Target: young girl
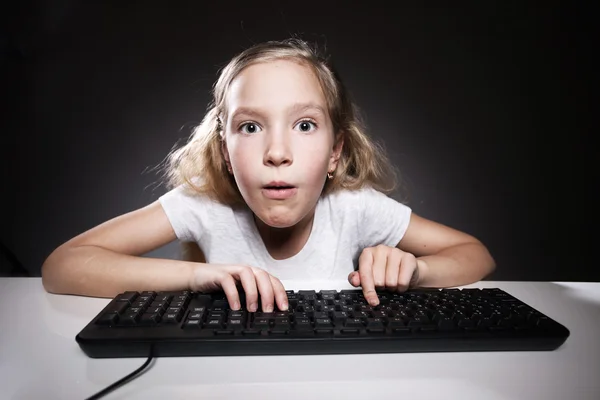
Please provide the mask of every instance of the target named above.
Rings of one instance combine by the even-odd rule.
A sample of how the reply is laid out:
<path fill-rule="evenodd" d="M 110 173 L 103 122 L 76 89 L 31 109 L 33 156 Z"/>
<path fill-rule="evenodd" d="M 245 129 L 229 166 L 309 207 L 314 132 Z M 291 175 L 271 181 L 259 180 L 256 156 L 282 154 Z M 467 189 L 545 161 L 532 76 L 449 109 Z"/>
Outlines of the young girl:
<path fill-rule="evenodd" d="M 81 234 L 57 248 L 46 260 L 42 269 L 43 284 L 48 292 L 109 297 L 127 290 L 223 290 L 232 308 L 246 307 L 255 312 L 260 299 L 263 311 L 287 310 L 287 295 L 279 279 L 347 279 L 354 287 L 361 287 L 369 304 L 378 305 L 377 289 L 404 291 L 411 287 L 447 287 L 468 284 L 482 279 L 495 269 L 494 261 L 482 243 L 470 235 L 418 216 L 409 207 L 383 194 L 395 188 L 393 168 L 362 128 L 344 86 L 327 61 L 305 42 L 293 39 L 259 44 L 239 54 L 222 70 L 213 92 L 214 100 L 205 117 L 186 145 L 170 154 L 167 173 L 171 190 L 149 206 L 117 217 Z M 203 261 L 152 259 L 141 255 L 177 239 L 197 246 Z M 244 289 L 246 304 L 241 304 L 238 287 Z"/>

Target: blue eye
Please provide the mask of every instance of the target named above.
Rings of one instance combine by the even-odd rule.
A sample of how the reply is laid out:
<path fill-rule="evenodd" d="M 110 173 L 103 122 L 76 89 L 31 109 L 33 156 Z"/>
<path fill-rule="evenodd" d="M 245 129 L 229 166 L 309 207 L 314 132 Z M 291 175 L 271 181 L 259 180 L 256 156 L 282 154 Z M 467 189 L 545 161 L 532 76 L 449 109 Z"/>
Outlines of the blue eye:
<path fill-rule="evenodd" d="M 249 122 L 242 125 L 241 124 L 240 130 L 243 133 L 248 134 L 252 134 L 256 133 L 260 131 L 260 127 L 257 124 Z"/>
<path fill-rule="evenodd" d="M 304 121 L 300 121 L 296 126 L 301 132 L 309 132 L 312 130 L 316 129 L 316 125 L 314 122 L 307 120 L 302 120 Z"/>

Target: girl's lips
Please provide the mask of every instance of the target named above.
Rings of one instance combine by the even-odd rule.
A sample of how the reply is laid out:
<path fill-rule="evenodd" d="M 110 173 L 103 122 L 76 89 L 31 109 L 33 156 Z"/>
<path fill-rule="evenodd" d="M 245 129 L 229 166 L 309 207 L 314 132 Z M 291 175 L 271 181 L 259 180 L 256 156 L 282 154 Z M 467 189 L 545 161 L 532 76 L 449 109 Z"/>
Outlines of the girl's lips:
<path fill-rule="evenodd" d="M 263 195 L 269 199 L 282 200 L 288 199 L 294 196 L 297 192 L 297 187 L 283 187 L 279 188 L 271 187 L 264 187 L 262 190 Z"/>

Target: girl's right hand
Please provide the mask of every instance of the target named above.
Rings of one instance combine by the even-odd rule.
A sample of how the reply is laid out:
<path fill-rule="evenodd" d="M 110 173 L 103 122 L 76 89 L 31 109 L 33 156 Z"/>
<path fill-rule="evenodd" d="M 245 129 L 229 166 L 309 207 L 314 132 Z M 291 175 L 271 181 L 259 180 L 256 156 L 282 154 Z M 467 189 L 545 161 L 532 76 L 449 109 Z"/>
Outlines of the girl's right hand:
<path fill-rule="evenodd" d="M 259 268 L 245 266 L 210 264 L 196 263 L 193 268 L 189 286 L 191 290 L 207 292 L 223 290 L 227 298 L 231 310 L 239 310 L 241 306 L 237 287 L 240 283 L 245 293 L 246 303 L 246 309 L 251 312 L 258 312 L 258 301 L 260 296 L 263 312 L 274 312 L 275 302 L 279 310 L 288 311 L 288 300 L 286 292 L 280 280 Z"/>

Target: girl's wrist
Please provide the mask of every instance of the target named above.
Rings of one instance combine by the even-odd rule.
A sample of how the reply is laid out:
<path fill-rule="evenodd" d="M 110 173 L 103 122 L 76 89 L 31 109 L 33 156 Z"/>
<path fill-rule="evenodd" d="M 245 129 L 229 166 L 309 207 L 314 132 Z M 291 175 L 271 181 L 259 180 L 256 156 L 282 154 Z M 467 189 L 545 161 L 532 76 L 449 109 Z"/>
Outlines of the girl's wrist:
<path fill-rule="evenodd" d="M 187 263 L 188 269 L 188 279 L 187 286 L 188 290 L 195 291 L 196 289 L 196 279 L 197 271 L 199 264 L 194 262 L 189 262 Z"/>
<path fill-rule="evenodd" d="M 427 263 L 423 260 L 418 258 L 416 260 L 417 265 L 414 272 L 409 285 L 410 288 L 417 288 L 421 287 L 426 280 L 426 278 L 428 267 Z"/>

